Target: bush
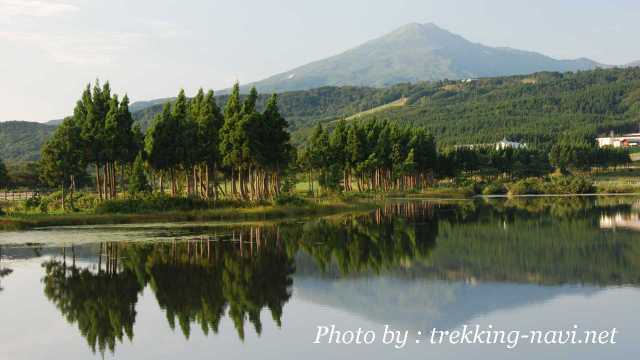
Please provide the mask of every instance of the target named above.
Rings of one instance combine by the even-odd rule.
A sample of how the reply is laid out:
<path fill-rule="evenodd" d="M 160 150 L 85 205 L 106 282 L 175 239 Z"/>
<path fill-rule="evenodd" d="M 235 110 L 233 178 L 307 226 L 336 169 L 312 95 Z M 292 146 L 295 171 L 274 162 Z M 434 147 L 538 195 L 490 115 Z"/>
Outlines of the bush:
<path fill-rule="evenodd" d="M 189 197 L 173 197 L 163 194 L 153 194 L 144 196 L 133 196 L 126 198 L 109 200 L 96 204 L 95 213 L 136 213 L 153 212 L 176 211 L 203 210 L 232 205 L 240 207 L 244 204 L 237 201 L 204 199 Z"/>
<path fill-rule="evenodd" d="M 505 194 L 509 191 L 508 190 L 504 184 L 500 183 L 491 183 L 487 185 L 482 189 L 482 194 L 485 195 L 501 195 Z"/>
<path fill-rule="evenodd" d="M 545 179 L 530 178 L 518 181 L 507 186 L 509 190 L 509 195 L 521 195 L 544 194 L 583 194 L 594 193 L 596 189 L 591 181 L 585 179 L 580 177 L 561 176 L 557 176 L 544 180 Z"/>
<path fill-rule="evenodd" d="M 596 189 L 595 188 L 592 182 L 580 177 L 553 177 L 551 181 L 545 184 L 544 192 L 548 194 L 581 194 L 594 193 Z"/>
<path fill-rule="evenodd" d="M 282 194 L 277 197 L 276 198 L 274 202 L 277 205 L 288 205 L 303 206 L 307 204 L 306 200 L 295 195 L 289 194 Z"/>
<path fill-rule="evenodd" d="M 39 195 L 34 195 L 26 200 L 24 203 L 24 205 L 27 210 L 31 210 L 37 208 L 39 208 L 41 203 L 41 199 Z"/>
<path fill-rule="evenodd" d="M 508 185 L 507 186 L 509 195 L 528 195 L 543 194 L 543 181 L 539 179 L 535 178 L 527 178 Z"/>

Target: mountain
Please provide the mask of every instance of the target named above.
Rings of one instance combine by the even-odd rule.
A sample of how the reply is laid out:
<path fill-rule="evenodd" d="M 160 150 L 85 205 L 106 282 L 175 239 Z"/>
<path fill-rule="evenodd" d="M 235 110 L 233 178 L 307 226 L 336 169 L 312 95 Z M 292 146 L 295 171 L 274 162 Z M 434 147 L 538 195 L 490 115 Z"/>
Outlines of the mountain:
<path fill-rule="evenodd" d="M 637 61 L 636 61 L 626 64 L 625 67 L 639 67 L 640 65 L 640 60 L 639 60 Z"/>
<path fill-rule="evenodd" d="M 60 125 L 63 121 L 65 119 L 53 119 L 55 120 L 50 120 L 44 123 L 44 124 L 48 125 L 52 125 L 56 126 Z"/>
<path fill-rule="evenodd" d="M 55 130 L 55 126 L 35 122 L 17 121 L 9 121 L 5 122 L 0 122 L 0 158 L 3 160 L 11 160 L 30 161 L 39 159 L 40 155 L 40 148 L 44 142 Z"/>
<path fill-rule="evenodd" d="M 245 86 L 255 85 L 259 91 L 273 91 L 278 92 L 309 89 L 324 86 L 338 86 L 347 85 L 380 87 L 399 83 L 451 79 L 458 79 L 526 74 L 542 71 L 557 71 L 561 72 L 593 69 L 602 65 L 588 59 L 558 60 L 538 53 L 501 47 L 491 47 L 469 41 L 460 36 L 447 31 L 432 23 L 422 24 L 413 23 L 404 26 L 390 33 L 335 56 L 314 62 Z"/>

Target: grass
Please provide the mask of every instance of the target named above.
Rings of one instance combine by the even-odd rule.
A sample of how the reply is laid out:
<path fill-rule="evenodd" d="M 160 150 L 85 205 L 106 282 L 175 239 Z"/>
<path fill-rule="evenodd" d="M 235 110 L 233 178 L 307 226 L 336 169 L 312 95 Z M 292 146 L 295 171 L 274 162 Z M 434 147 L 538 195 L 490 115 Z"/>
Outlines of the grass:
<path fill-rule="evenodd" d="M 376 206 L 375 201 L 365 201 L 361 200 L 348 202 L 333 198 L 314 202 L 308 202 L 303 205 L 268 205 L 249 207 L 231 207 L 201 210 L 118 214 L 76 213 L 58 214 L 17 214 L 10 216 L 0 217 L 0 230 L 23 230 L 42 227 L 90 225 L 119 224 L 170 222 L 227 221 L 265 220 L 295 217 L 327 215 L 336 213 L 371 209 Z"/>
<path fill-rule="evenodd" d="M 640 168 L 636 167 L 619 169 L 601 173 L 599 172 L 593 173 L 586 175 L 590 180 L 592 180 L 599 193 L 640 193 Z"/>
<path fill-rule="evenodd" d="M 236 201 L 224 201 L 213 205 L 186 199 L 147 199 L 141 203 L 125 199 L 115 201 L 107 206 L 99 205 L 83 212 L 71 213 L 63 213 L 51 208 L 48 214 L 32 211 L 7 211 L 14 203 L 0 203 L 0 209 L 4 208 L 10 215 L 4 216 L 0 215 L 0 230 L 19 230 L 39 227 L 60 226 L 145 223 L 170 222 L 219 221 L 256 221 L 308 216 L 337 214 L 337 213 L 372 209 L 386 199 L 399 197 L 420 199 L 429 198 L 445 198 L 450 199 L 469 198 L 480 192 L 471 184 L 441 181 L 432 187 L 419 191 L 394 192 L 390 193 L 378 192 L 348 193 L 337 195 L 328 195 L 324 193 L 319 197 L 309 196 L 307 181 L 300 181 L 294 186 L 292 199 L 263 204 L 249 204 Z M 601 172 L 574 174 L 593 183 L 598 193 L 640 193 L 640 166 Z M 319 188 L 317 182 L 313 186 Z"/>

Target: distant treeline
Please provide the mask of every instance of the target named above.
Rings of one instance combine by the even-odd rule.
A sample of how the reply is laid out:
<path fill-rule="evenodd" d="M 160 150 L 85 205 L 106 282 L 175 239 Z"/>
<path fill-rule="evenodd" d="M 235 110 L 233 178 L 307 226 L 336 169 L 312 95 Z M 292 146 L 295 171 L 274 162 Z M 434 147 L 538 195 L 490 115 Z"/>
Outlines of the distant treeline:
<path fill-rule="evenodd" d="M 491 145 L 479 147 L 462 146 L 438 148 L 434 137 L 426 132 L 425 127 L 414 127 L 387 121 L 340 121 L 332 131 L 318 124 L 303 150 L 299 151 L 299 167 L 308 173 L 309 182 L 316 177 L 321 186 L 330 189 L 353 190 L 354 183 L 358 190 L 394 190 L 421 189 L 429 185 L 437 178 L 454 178 L 461 175 L 491 178 L 503 177 L 510 180 L 522 178 L 544 176 L 556 169 L 562 172 L 574 170 L 588 170 L 594 167 L 616 167 L 630 163 L 629 153 L 624 149 L 599 148 L 594 140 L 578 136 L 565 136 L 548 151 L 542 147 L 528 147 L 499 149 Z"/>

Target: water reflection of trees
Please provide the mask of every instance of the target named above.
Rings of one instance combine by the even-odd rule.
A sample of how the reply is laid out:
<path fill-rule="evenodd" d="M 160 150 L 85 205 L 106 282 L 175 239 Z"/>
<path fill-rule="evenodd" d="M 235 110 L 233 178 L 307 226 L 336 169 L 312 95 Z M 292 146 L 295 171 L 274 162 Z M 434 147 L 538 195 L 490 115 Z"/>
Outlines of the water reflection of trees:
<path fill-rule="evenodd" d="M 366 216 L 351 216 L 335 220 L 322 219 L 306 223 L 297 229 L 298 234 L 288 234 L 296 240 L 287 243 L 292 247 L 291 253 L 295 253 L 301 250 L 312 257 L 317 265 L 326 273 L 339 273 L 339 275 L 348 275 L 369 272 L 379 273 L 383 271 L 410 265 L 414 261 L 428 258 L 434 246 L 438 230 L 438 225 L 434 213 L 433 205 L 418 203 L 400 203 L 388 205 Z"/>
<path fill-rule="evenodd" d="M 246 319 L 253 325 L 257 333 L 261 334 L 262 326 L 260 315 L 263 308 L 268 309 L 275 323 L 280 326 L 284 305 L 290 297 L 291 276 L 294 271 L 293 259 L 286 254 L 281 243 L 275 241 L 276 233 L 273 229 L 250 228 L 233 232 L 230 239 L 213 239 L 208 237 L 195 240 L 156 244 L 131 244 L 123 249 L 128 259 L 134 259 L 127 266 L 135 268 L 139 278 L 150 285 L 160 306 L 165 311 L 170 327 L 175 328 L 176 320 L 185 336 L 189 337 L 192 323 L 197 323 L 205 333 L 218 332 L 220 321 L 226 312 L 233 322 L 240 338 L 244 338 L 244 327 Z M 140 268 L 139 264 L 145 264 L 144 268 Z"/>
<path fill-rule="evenodd" d="M 0 246 L 0 280 L 4 277 L 5 277 L 12 273 L 13 271 L 12 269 L 6 268 L 2 266 L 2 256 L 3 258 L 2 246 Z M 4 290 L 3 289 L 1 285 L 1 280 L 0 282 L 0 291 Z"/>
<path fill-rule="evenodd" d="M 491 281 L 512 281 L 550 285 L 566 283 L 600 285 L 640 284 L 640 244 L 632 233 L 614 233 L 600 230 L 600 218 L 609 214 L 629 213 L 632 204 L 624 198 L 570 198 L 523 198 L 475 202 L 472 206 L 468 206 L 464 216 L 449 216 L 444 221 L 440 221 L 438 243 L 429 265 L 447 279 L 469 279 Z"/>
<path fill-rule="evenodd" d="M 287 254 L 282 244 L 274 241 L 278 229 L 251 228 L 236 231 L 227 239 L 204 237 L 194 240 L 153 243 L 100 243 L 97 265 L 77 264 L 74 255 L 66 249 L 61 257 L 44 263 L 45 273 L 45 294 L 57 307 L 70 323 L 75 323 L 93 351 L 114 350 L 116 342 L 123 340 L 124 335 L 132 339 L 136 314 L 135 307 L 140 292 L 148 285 L 152 290 L 172 329 L 178 324 L 185 337 L 189 337 L 192 324 L 197 323 L 205 334 L 218 331 L 221 320 L 226 313 L 232 320 L 240 338 L 244 338 L 246 320 L 250 322 L 258 334 L 262 332 L 261 310 L 267 308 L 276 324 L 280 327 L 284 305 L 291 296 L 292 275 L 294 271 L 293 259 Z"/>
<path fill-rule="evenodd" d="M 45 285 L 44 291 L 47 298 L 55 304 L 60 311 L 70 323 L 76 323 L 81 333 L 95 353 L 98 348 L 102 353 L 107 348 L 114 352 L 116 340 L 122 341 L 124 334 L 130 341 L 133 337 L 133 326 L 136 315 L 135 307 L 141 287 L 133 273 L 119 267 L 116 256 L 108 256 L 103 268 L 102 262 L 96 272 L 89 269 L 76 266 L 75 256 L 72 252 L 69 264 L 65 253 L 62 260 L 52 260 L 44 263 L 45 275 L 43 281 Z M 117 247 L 107 247 L 113 249 L 117 252 Z"/>

